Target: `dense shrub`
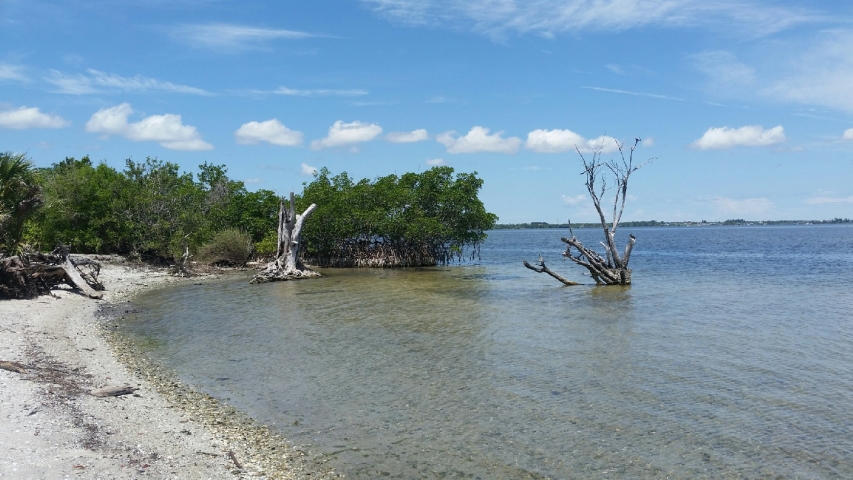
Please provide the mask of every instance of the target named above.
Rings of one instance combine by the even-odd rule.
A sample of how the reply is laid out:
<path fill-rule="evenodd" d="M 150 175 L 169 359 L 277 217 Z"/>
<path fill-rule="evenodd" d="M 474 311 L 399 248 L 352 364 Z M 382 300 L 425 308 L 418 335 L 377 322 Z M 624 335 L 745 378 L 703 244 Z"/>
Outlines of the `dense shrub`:
<path fill-rule="evenodd" d="M 398 267 L 444 264 L 462 257 L 464 248 L 469 247 L 473 256 L 477 253 L 480 244 L 486 237 L 485 231 L 493 227 L 497 219 L 495 215 L 486 211 L 477 194 L 483 183 L 475 174 L 462 173 L 454 175 L 453 168 L 444 166 L 433 168 L 422 173 L 407 173 L 401 176 L 391 175 L 371 181 L 366 179 L 354 182 L 345 172 L 331 178 L 326 168 L 317 173 L 315 180 L 305 186 L 303 194 L 297 202 L 300 212 L 313 202 L 318 205 L 317 211 L 305 225 L 303 235 L 305 262 L 319 266 L 361 266 Z"/>
<path fill-rule="evenodd" d="M 240 230 L 231 228 L 216 233 L 210 243 L 206 244 L 200 249 L 197 257 L 199 261 L 209 264 L 219 265 L 238 266 L 243 266 L 253 253 L 253 244 L 250 236 Z"/>
<path fill-rule="evenodd" d="M 207 164 L 200 165 L 197 179 L 190 173 L 180 171 L 176 164 L 148 158 L 143 163 L 127 159 L 125 170 L 120 172 L 103 163 L 95 166 L 87 156 L 79 160 L 68 158 L 39 172 L 47 205 L 33 223 L 33 240 L 50 249 L 58 243 L 70 245 L 72 250 L 81 252 L 130 254 L 151 260 L 167 261 L 182 255 L 184 242 L 188 242 L 192 252 L 211 241 L 216 233 L 227 229 L 236 228 L 248 232 L 253 241 L 261 241 L 270 230 L 275 230 L 279 202 L 272 191 L 248 192 L 242 182 L 229 180 L 225 167 Z"/>

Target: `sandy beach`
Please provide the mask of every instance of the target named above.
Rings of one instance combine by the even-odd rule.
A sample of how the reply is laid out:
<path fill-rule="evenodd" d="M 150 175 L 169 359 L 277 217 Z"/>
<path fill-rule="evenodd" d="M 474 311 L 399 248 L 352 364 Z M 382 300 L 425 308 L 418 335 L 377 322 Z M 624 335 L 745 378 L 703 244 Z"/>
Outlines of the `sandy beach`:
<path fill-rule="evenodd" d="M 283 439 L 232 408 L 187 387 L 137 353 L 129 343 L 109 331 L 121 317 L 122 307 L 138 292 L 172 283 L 210 281 L 214 276 L 185 279 L 168 276 L 163 269 L 104 263 L 100 278 L 106 287 L 104 300 L 92 300 L 70 289 L 53 290 L 53 294 L 30 300 L 0 301 L 0 361 L 9 362 L 0 373 L 0 478 L 135 478 L 142 475 L 157 478 L 326 478 L 334 475 L 308 463 L 304 454 L 292 450 Z M 96 388 L 129 386 L 136 389 L 132 394 L 98 398 L 90 392 Z"/>

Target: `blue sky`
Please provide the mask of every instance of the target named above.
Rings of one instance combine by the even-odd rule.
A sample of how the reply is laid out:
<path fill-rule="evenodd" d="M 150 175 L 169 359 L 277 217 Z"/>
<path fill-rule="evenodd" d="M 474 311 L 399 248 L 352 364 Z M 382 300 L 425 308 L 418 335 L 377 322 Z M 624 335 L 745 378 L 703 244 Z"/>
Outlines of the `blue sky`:
<path fill-rule="evenodd" d="M 641 137 L 635 160 L 655 159 L 632 177 L 624 220 L 824 219 L 853 216 L 853 3 L 821 0 L 811 2 L 690 0 L 373 0 L 291 2 L 145 0 L 134 2 L 99 0 L 76 1 L 0 0 L 0 151 L 26 152 L 39 167 L 83 154 L 121 169 L 126 158 L 158 157 L 192 171 L 203 161 L 227 165 L 231 177 L 245 181 L 250 189 L 299 190 L 314 168 L 324 167 L 359 178 L 424 170 L 441 163 L 465 172 L 476 171 L 486 181 L 480 198 L 504 222 L 595 220 L 584 187 L 576 147 L 585 152 L 604 144 L 604 159 L 613 158 L 614 139 L 629 145 Z"/>

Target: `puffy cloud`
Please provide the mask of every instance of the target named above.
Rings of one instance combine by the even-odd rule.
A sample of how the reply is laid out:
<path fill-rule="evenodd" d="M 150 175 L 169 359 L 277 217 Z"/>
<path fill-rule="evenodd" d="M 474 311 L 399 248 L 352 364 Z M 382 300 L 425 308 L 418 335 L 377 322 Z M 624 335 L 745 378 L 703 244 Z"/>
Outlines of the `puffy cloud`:
<path fill-rule="evenodd" d="M 427 130 L 423 129 L 418 129 L 411 132 L 391 132 L 386 135 L 386 140 L 393 143 L 412 143 L 429 139 Z"/>
<path fill-rule="evenodd" d="M 334 123 L 330 128 L 327 136 L 322 139 L 311 141 L 311 148 L 316 150 L 329 147 L 345 146 L 370 141 L 382 134 L 382 128 L 378 125 L 356 121 L 349 123 L 345 123 L 339 120 Z"/>
<path fill-rule="evenodd" d="M 266 43 L 278 39 L 288 39 L 295 40 L 316 37 L 320 36 L 305 32 L 281 29 L 271 29 L 219 23 L 202 25 L 182 25 L 170 31 L 172 37 L 196 47 L 212 49 L 218 52 L 235 53 L 251 49 L 262 49 Z"/>
<path fill-rule="evenodd" d="M 440 166 L 445 164 L 444 160 L 440 158 L 437 158 L 433 159 L 427 159 L 425 163 L 430 166 Z"/>
<path fill-rule="evenodd" d="M 142 93 L 154 91 L 200 95 L 211 95 L 211 93 L 199 88 L 163 81 L 138 75 L 131 77 L 125 77 L 88 68 L 87 74 L 66 74 L 53 69 L 45 80 L 56 87 L 58 93 L 78 95 L 89 94 L 120 93 Z"/>
<path fill-rule="evenodd" d="M 0 63 L 0 81 L 9 80 L 23 82 L 27 82 L 29 81 L 28 77 L 24 74 L 24 68 L 20 66 Z"/>
<path fill-rule="evenodd" d="M 594 139 L 587 140 L 582 136 L 568 129 L 559 130 L 561 129 L 550 130 L 538 129 L 528 133 L 527 141 L 525 143 L 525 148 L 541 153 L 557 153 L 576 150 L 576 148 L 583 152 L 600 151 L 603 153 L 609 153 L 618 150 L 616 141 L 613 137 L 605 136 L 600 136 Z"/>
<path fill-rule="evenodd" d="M 17 109 L 0 111 L 0 128 L 17 129 L 52 128 L 62 128 L 71 124 L 59 116 L 42 113 L 37 107 L 27 107 L 23 106 Z"/>
<path fill-rule="evenodd" d="M 302 132 L 290 130 L 276 119 L 271 119 L 263 122 L 252 121 L 244 124 L 235 132 L 236 141 L 240 144 L 257 144 L 261 142 L 266 142 L 274 145 L 285 146 L 297 146 L 302 144 L 303 138 Z"/>
<path fill-rule="evenodd" d="M 316 97 L 341 96 L 359 96 L 366 95 L 370 92 L 364 90 L 358 89 L 293 89 L 282 86 L 271 92 L 275 94 L 291 96 Z"/>
<path fill-rule="evenodd" d="M 844 131 L 842 138 L 844 140 L 853 140 L 853 128 L 851 128 Z"/>
<path fill-rule="evenodd" d="M 123 103 L 114 107 L 102 109 L 94 113 L 86 125 L 86 131 L 93 133 L 100 133 L 108 135 L 119 135 L 134 141 L 155 141 L 165 148 L 176 150 L 195 151 L 213 149 L 213 146 L 203 140 L 195 127 L 182 124 L 181 115 L 170 114 L 149 116 L 136 123 L 128 123 L 128 117 L 133 111 L 129 103 Z"/>
<path fill-rule="evenodd" d="M 318 170 L 317 168 L 309 165 L 303 162 L 302 164 L 301 162 L 301 173 L 302 175 L 313 176 Z"/>
<path fill-rule="evenodd" d="M 691 144 L 692 146 L 703 150 L 712 149 L 726 149 L 738 146 L 765 146 L 777 144 L 785 141 L 786 137 L 782 125 L 766 130 L 760 125 L 752 125 L 735 129 L 729 127 L 709 128 L 702 137 Z"/>
<path fill-rule="evenodd" d="M 517 152 L 522 143 L 521 139 L 515 137 L 503 138 L 503 130 L 489 135 L 490 129 L 479 126 L 474 126 L 466 135 L 459 137 L 455 131 L 444 132 L 438 135 L 437 141 L 445 146 L 448 153 L 454 154 L 463 153 L 491 152 L 496 153 L 513 154 Z"/>

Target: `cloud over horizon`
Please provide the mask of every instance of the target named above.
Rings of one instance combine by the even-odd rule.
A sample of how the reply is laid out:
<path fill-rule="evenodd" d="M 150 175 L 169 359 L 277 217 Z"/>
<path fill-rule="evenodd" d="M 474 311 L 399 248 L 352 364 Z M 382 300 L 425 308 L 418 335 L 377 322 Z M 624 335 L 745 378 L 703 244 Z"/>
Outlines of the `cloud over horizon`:
<path fill-rule="evenodd" d="M 382 129 L 378 124 L 366 123 L 355 121 L 347 124 L 338 119 L 329 129 L 328 134 L 325 138 L 312 141 L 311 148 L 317 150 L 330 147 L 347 146 L 353 146 L 359 143 L 367 142 L 375 139 L 382 133 Z"/>
<path fill-rule="evenodd" d="M 38 107 L 29 107 L 24 106 L 14 109 L 0 111 L 0 128 L 14 129 L 18 130 L 29 129 L 55 129 L 70 126 L 70 122 L 57 115 L 53 115 L 42 113 Z"/>
<path fill-rule="evenodd" d="M 253 121 L 243 124 L 235 133 L 235 139 L 238 144 L 257 144 L 261 142 L 266 142 L 274 145 L 283 146 L 297 146 L 302 144 L 303 140 L 303 136 L 302 132 L 291 130 L 285 126 L 278 120 L 274 118 L 269 120 L 261 122 Z"/>
<path fill-rule="evenodd" d="M 586 139 L 582 136 L 568 129 L 558 129 L 550 130 L 538 129 L 529 132 L 525 144 L 525 148 L 539 153 L 560 153 L 577 149 L 583 153 L 595 151 L 599 150 L 603 153 L 610 153 L 618 150 L 616 138 L 608 136 L 600 136 L 594 139 Z"/>
<path fill-rule="evenodd" d="M 429 137 L 427 130 L 423 129 L 418 129 L 411 132 L 389 132 L 385 137 L 386 140 L 392 143 L 412 143 L 427 140 Z"/>
<path fill-rule="evenodd" d="M 503 138 L 504 131 L 500 131 L 490 134 L 490 129 L 480 126 L 474 126 L 465 136 L 458 136 L 457 132 L 450 131 L 439 134 L 436 140 L 446 147 L 447 152 L 452 154 L 488 152 L 493 153 L 515 154 L 519 149 L 522 143 L 521 139 L 515 137 Z"/>
<path fill-rule="evenodd" d="M 767 130 L 759 125 L 751 125 L 738 128 L 723 127 L 715 128 L 710 128 L 704 133 L 702 137 L 692 143 L 691 146 L 702 150 L 712 150 L 728 149 L 737 146 L 767 146 L 785 142 L 786 138 L 783 127 L 780 125 Z"/>
<path fill-rule="evenodd" d="M 86 125 L 86 131 L 92 133 L 101 133 L 107 135 L 118 135 L 133 141 L 153 141 L 168 149 L 187 151 L 199 151 L 212 150 L 213 146 L 203 140 L 194 126 L 183 125 L 181 116 L 174 114 L 154 115 L 146 117 L 135 123 L 129 123 L 128 118 L 133 111 L 129 103 L 123 103 L 116 106 L 102 109 L 94 113 Z"/>

